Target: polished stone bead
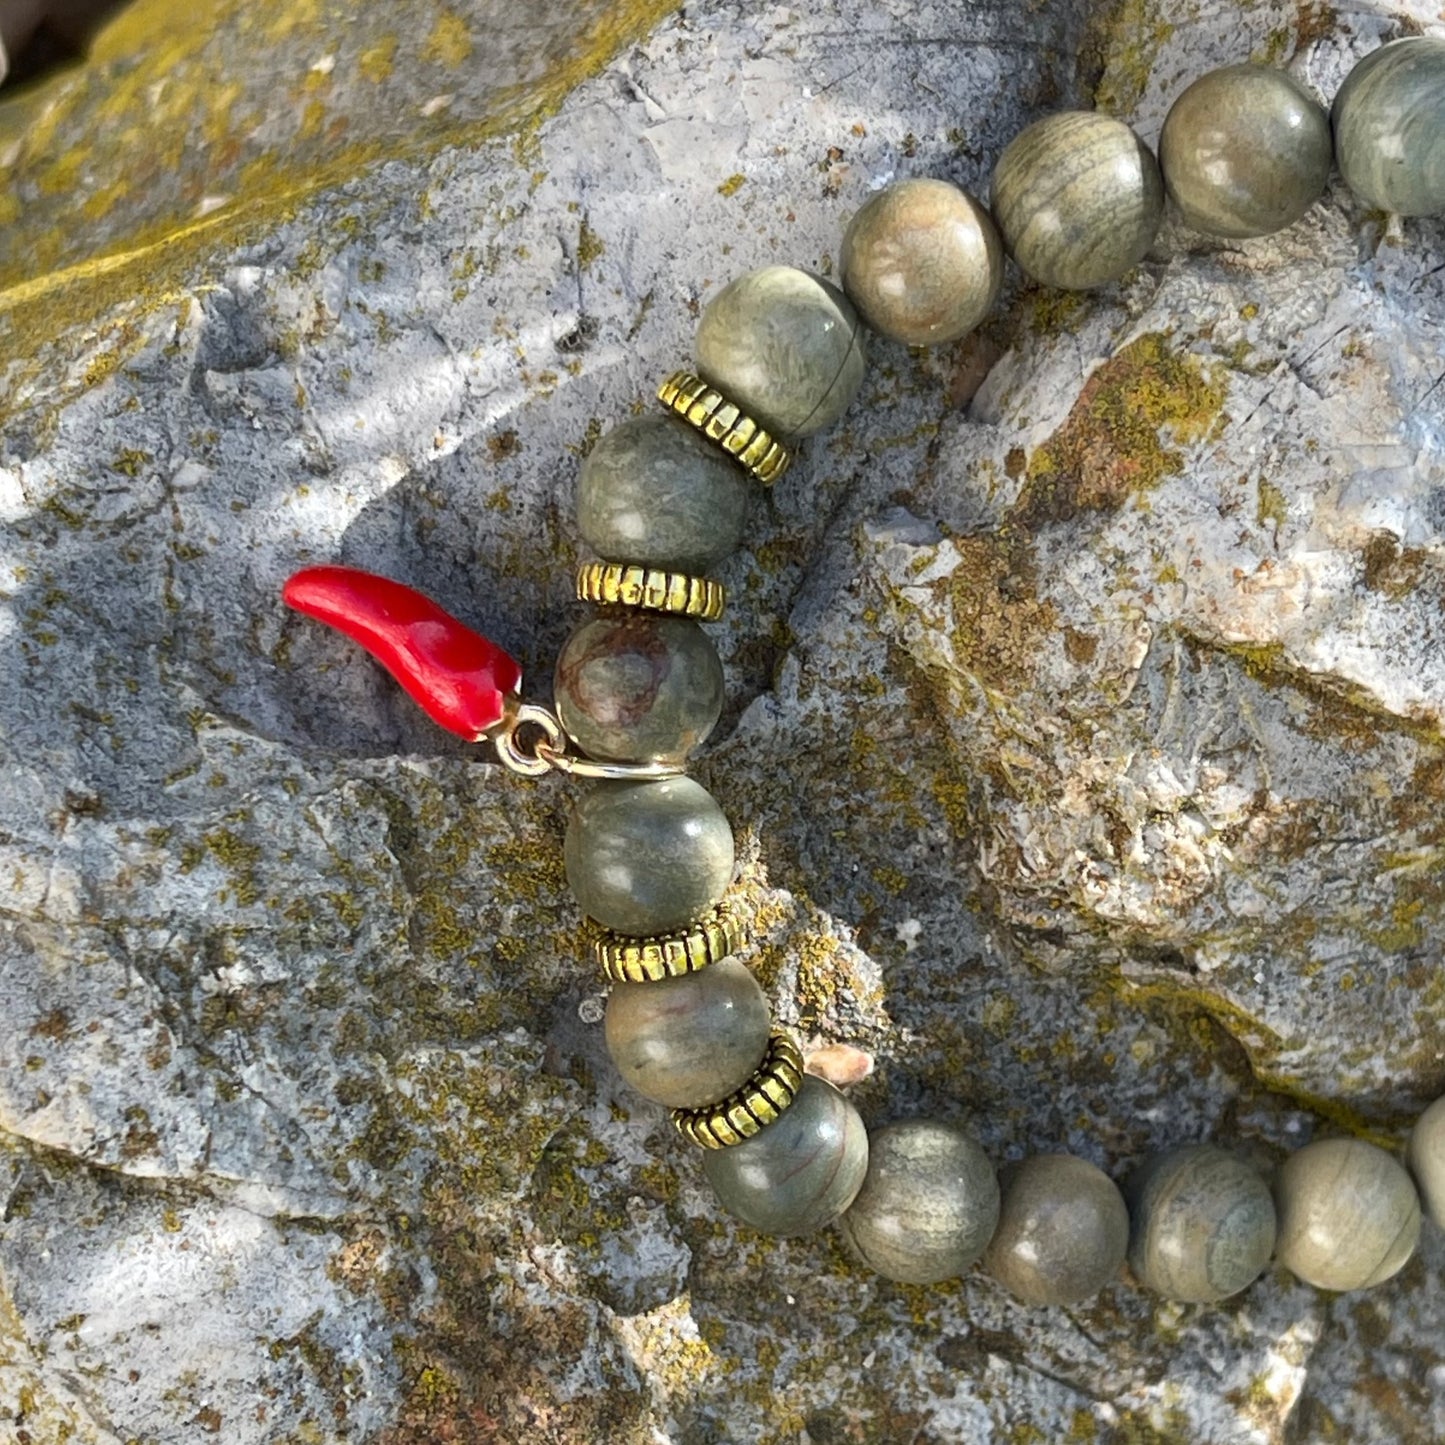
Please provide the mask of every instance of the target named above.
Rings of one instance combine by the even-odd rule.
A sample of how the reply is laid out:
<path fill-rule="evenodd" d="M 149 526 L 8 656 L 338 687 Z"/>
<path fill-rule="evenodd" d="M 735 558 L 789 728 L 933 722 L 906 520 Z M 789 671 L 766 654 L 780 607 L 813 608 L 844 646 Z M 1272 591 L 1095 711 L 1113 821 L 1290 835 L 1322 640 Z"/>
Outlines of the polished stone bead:
<path fill-rule="evenodd" d="M 616 761 L 681 761 L 707 737 L 720 715 L 725 692 L 722 668 L 713 645 L 697 623 L 686 619 L 636 612 L 590 619 L 571 634 L 558 659 L 554 685 L 556 710 L 563 728 L 583 752 L 595 758 Z"/>
<path fill-rule="evenodd" d="M 639 416 L 614 427 L 600 438 L 582 465 L 578 483 L 577 514 L 582 538 L 601 559 L 688 573 L 702 573 L 734 551 L 742 539 L 751 484 L 744 470 L 682 418 L 661 413 Z"/>
<path fill-rule="evenodd" d="M 869 326 L 880 334 L 914 347 L 954 341 L 973 330 L 986 317 L 997 296 L 1003 276 L 1003 247 L 988 211 L 968 193 L 942 179 L 920 178 L 898 182 L 871 197 L 853 217 L 844 235 L 841 257 L 845 291 Z"/>
<path fill-rule="evenodd" d="M 869 1136 L 867 1175 L 855 1200 L 840 1222 L 841 1231 L 865 1264 L 884 1277 L 904 1283 L 933 1283 L 962 1274 L 981 1256 L 993 1232 L 999 1214 L 999 1190 L 995 1169 L 980 1145 L 965 1131 L 949 1123 L 927 1120 L 903 1120 L 874 1129 Z"/>
<path fill-rule="evenodd" d="M 1189 225 L 1207 235 L 1228 238 L 1257 237 L 1281 230 L 1300 218 L 1323 193 L 1329 177 L 1333 153 L 1329 121 L 1323 108 L 1298 81 L 1282 70 L 1246 62 L 1213 70 L 1198 78 L 1176 99 L 1165 121 L 1159 143 L 1159 162 L 1167 192 Z"/>
<path fill-rule="evenodd" d="M 574 807 L 563 844 L 567 880 L 585 913 L 604 926 L 626 935 L 647 935 L 682 928 L 720 900 L 731 879 L 734 861 L 733 835 L 724 814 L 707 791 L 689 777 L 644 781 L 609 781 L 596 784 Z"/>
<path fill-rule="evenodd" d="M 812 1075 L 806 1075 L 796 1100 L 773 1122 L 744 1143 L 703 1153 L 703 1169 L 723 1205 L 738 1218 L 764 1233 L 786 1236 L 807 1234 L 833 1221 L 851 1204 L 863 1181 L 868 1162 L 869 1136 L 856 1110 L 833 1086 Z"/>
<path fill-rule="evenodd" d="M 1437 1226 L 1445 1230 L 1445 1096 L 1434 1102 L 1423 1112 L 1412 1131 L 1409 1145 L 1408 1162 L 1419 1190 L 1423 1206 Z"/>
<path fill-rule="evenodd" d="M 1035 1306 L 1068 1304 L 1089 1298 L 1117 1276 L 1129 1244 L 1129 1215 L 1122 1194 L 1110 1178 L 1090 1162 L 1067 1154 L 1033 1156 L 1005 1172 L 999 1222 L 984 1258 L 984 1269 L 1020 1301 Z"/>
<path fill-rule="evenodd" d="M 1342 1291 L 1364 1288 L 1386 1281 L 1403 1267 L 1415 1249 L 1421 1226 L 1420 1206 L 1415 1187 L 1404 1167 L 1380 1148 L 1358 1139 L 1331 1139 L 1311 1143 L 1288 1158 L 1275 1179 L 1275 1196 L 1279 1217 L 1278 1260 L 1299 1278 L 1319 1288 Z"/>
<path fill-rule="evenodd" d="M 1162 217 L 1164 193 L 1158 167 L 1148 147 L 1125 124 L 1095 112 L 1067 111 L 1048 116 L 1024 129 L 1005 149 L 992 173 L 991 200 L 992 212 L 1010 254 L 1026 273 L 1043 284 L 1064 289 L 1091 289 L 1119 278 L 1141 259 L 1153 241 Z"/>
<path fill-rule="evenodd" d="M 1445 37 L 1409 37 L 1391 42 L 1366 56 L 1355 65 L 1336 94 L 1331 113 L 1336 161 L 1349 188 L 1368 205 L 1406 216 L 1445 215 Z"/>
<path fill-rule="evenodd" d="M 858 318 L 849 300 L 829 282 L 793 267 L 771 266 L 738 277 L 723 288 L 705 307 L 696 335 L 695 350 L 699 374 L 757 422 L 783 438 L 803 438 L 831 424 L 842 415 L 861 383 L 866 363 Z"/>
<path fill-rule="evenodd" d="M 1145 1286 L 1171 1300 L 1207 1304 L 1233 1295 L 1253 1282 L 1268 1264 L 1276 1238 L 1276 1213 L 1269 1189 L 1257 1172 L 1228 1153 L 1209 1144 L 1177 1148 L 1148 1159 L 1125 1188 L 1132 1226 L 1127 1260 L 1134 1275 Z"/>
<path fill-rule="evenodd" d="M 605 1017 L 605 1037 L 609 1053 L 625 1081 L 648 1098 L 672 1108 L 697 1108 L 719 1101 L 748 1080 L 761 1061 L 768 1045 L 770 1018 L 766 998 L 752 973 L 737 960 L 727 959 L 692 973 L 656 982 L 615 984 L 609 997 Z"/>

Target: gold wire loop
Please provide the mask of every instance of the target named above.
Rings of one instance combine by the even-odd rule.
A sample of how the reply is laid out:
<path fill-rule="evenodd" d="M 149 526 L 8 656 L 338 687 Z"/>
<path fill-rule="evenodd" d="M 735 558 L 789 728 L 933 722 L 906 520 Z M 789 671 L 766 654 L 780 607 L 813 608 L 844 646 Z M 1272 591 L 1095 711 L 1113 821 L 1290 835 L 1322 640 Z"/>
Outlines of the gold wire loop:
<path fill-rule="evenodd" d="M 558 720 L 550 711 L 535 704 L 523 704 L 510 710 L 496 729 L 490 735 L 501 762 L 509 769 L 524 776 L 539 777 L 548 772 L 553 765 L 540 751 L 544 743 L 540 742 L 529 751 L 524 750 L 518 739 L 518 733 L 523 726 L 532 725 L 541 729 L 546 745 L 565 747 L 565 736 Z"/>
<path fill-rule="evenodd" d="M 605 762 L 569 753 L 566 735 L 557 717 L 549 710 L 537 704 L 523 704 L 510 710 L 495 730 L 489 734 L 501 762 L 510 770 L 527 777 L 539 777 L 552 770 L 583 778 L 639 781 L 674 777 L 684 773 L 683 765 L 661 762 L 639 763 Z M 540 729 L 542 735 L 528 750 L 518 738 L 519 731 L 529 725 Z"/>

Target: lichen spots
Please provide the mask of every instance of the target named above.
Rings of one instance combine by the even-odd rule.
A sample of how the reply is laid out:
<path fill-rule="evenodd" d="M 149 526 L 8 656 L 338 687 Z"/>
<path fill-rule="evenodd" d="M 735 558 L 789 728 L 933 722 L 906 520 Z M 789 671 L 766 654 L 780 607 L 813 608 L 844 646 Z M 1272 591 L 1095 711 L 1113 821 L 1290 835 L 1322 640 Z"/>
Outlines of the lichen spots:
<path fill-rule="evenodd" d="M 951 635 L 956 657 L 972 676 L 1003 695 L 1027 694 L 1032 688 L 1041 653 L 1058 639 L 1058 615 L 1054 603 L 1039 597 L 1028 560 L 993 537 L 965 537 L 954 540 L 961 560 L 944 581 L 951 610 Z"/>
<path fill-rule="evenodd" d="M 576 249 L 577 265 L 580 270 L 587 271 L 605 253 L 606 247 L 601 237 L 590 225 L 585 213 L 579 225 Z"/>
<path fill-rule="evenodd" d="M 397 45 L 396 36 L 387 35 L 380 38 L 377 42 L 361 52 L 357 62 L 360 73 L 368 80 L 377 85 L 384 84 L 391 76 Z"/>
<path fill-rule="evenodd" d="M 1256 522 L 1261 527 L 1270 526 L 1277 533 L 1279 528 L 1284 525 L 1288 517 L 1288 502 L 1283 492 L 1263 477 L 1257 483 Z"/>
<path fill-rule="evenodd" d="M 1375 533 L 1363 549 L 1363 580 L 1365 587 L 1394 601 L 1401 600 L 1416 589 L 1430 561 L 1430 554 L 1423 548 L 1404 548 L 1392 533 L 1381 531 Z"/>
<path fill-rule="evenodd" d="M 429 1445 L 442 1440 L 531 1438 L 538 1408 L 545 1411 L 568 1439 L 633 1440 L 628 1422 L 643 1408 L 620 1356 L 597 1332 L 595 1313 L 586 1300 L 569 1297 L 547 1268 L 536 1272 L 534 1249 L 549 1256 L 560 1247 L 585 1271 L 601 1271 L 601 1244 L 629 1228 L 625 1210 L 598 1188 L 602 1160 L 588 1129 L 577 1118 L 576 1086 L 545 1070 L 540 1044 L 507 1034 L 477 1052 L 427 1050 L 400 1065 L 374 1135 L 392 1156 L 417 1158 L 425 1168 L 420 1217 L 404 1221 L 404 1228 L 427 1247 L 436 1289 L 419 1312 L 413 1283 L 403 1274 L 382 1279 L 378 1292 L 397 1319 L 402 1405 L 384 1435 L 386 1445 Z M 603 1388 L 574 1401 L 538 1363 L 563 1358 L 586 1358 Z"/>
<path fill-rule="evenodd" d="M 1228 388 L 1220 371 L 1193 354 L 1172 349 L 1165 334 L 1155 332 L 1137 338 L 1097 369 L 1086 383 L 1066 421 L 1027 461 L 1024 487 L 1011 519 L 1031 530 L 1047 523 L 1069 520 L 1081 512 L 1115 510 L 1128 499 L 1157 485 L 1165 476 L 1181 474 L 1186 461 L 1181 448 L 1207 439 L 1221 423 Z"/>
<path fill-rule="evenodd" d="M 1084 53 L 1102 56 L 1103 74 L 1095 89 L 1095 108 L 1112 115 L 1127 118 L 1148 88 L 1153 66 L 1163 45 L 1171 38 L 1176 27 L 1173 22 L 1164 18 L 1154 0 L 1123 0 L 1119 4 L 1102 7 L 1092 12 L 1093 24 L 1085 40 Z"/>
<path fill-rule="evenodd" d="M 458 67 L 471 56 L 473 48 L 472 36 L 467 22 L 453 11 L 447 10 L 440 14 L 422 49 L 423 60 L 449 68 Z"/>

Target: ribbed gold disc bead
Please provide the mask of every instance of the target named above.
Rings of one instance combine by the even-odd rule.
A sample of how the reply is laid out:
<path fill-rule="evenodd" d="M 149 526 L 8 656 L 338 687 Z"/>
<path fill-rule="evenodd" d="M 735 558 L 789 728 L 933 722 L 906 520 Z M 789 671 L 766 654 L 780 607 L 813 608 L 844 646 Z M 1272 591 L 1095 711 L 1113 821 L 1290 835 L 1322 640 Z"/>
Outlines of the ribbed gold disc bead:
<path fill-rule="evenodd" d="M 732 898 L 724 898 L 713 909 L 683 929 L 651 937 L 635 937 L 600 930 L 593 940 L 593 952 L 604 974 L 614 982 L 652 982 L 693 972 L 737 953 L 746 943 L 749 931 L 750 910 Z"/>
<path fill-rule="evenodd" d="M 792 458 L 790 450 L 704 379 L 689 371 L 681 370 L 670 375 L 661 385 L 658 395 L 664 406 L 693 425 L 743 466 L 760 482 L 771 485 L 784 474 Z"/>
<path fill-rule="evenodd" d="M 791 1105 L 802 1086 L 804 1075 L 802 1055 L 795 1042 L 785 1033 L 776 1030 L 771 1033 L 767 1053 L 750 1080 L 721 1101 L 698 1109 L 675 1109 L 671 1116 L 678 1131 L 702 1148 L 719 1149 L 738 1144 L 755 1135 L 776 1119 Z"/>
<path fill-rule="evenodd" d="M 610 562 L 590 562 L 579 567 L 576 579 L 577 600 L 598 604 L 640 608 L 703 621 L 715 621 L 723 614 L 727 594 L 721 583 L 708 579 L 631 564 Z"/>

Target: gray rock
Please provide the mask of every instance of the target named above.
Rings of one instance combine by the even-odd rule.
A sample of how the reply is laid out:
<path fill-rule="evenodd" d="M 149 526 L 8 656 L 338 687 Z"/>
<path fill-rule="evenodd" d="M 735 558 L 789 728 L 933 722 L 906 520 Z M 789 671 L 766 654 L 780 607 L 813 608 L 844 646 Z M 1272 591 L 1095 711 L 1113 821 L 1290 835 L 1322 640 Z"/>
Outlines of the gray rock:
<path fill-rule="evenodd" d="M 826 274 L 846 217 L 895 176 L 939 174 L 979 195 L 1006 141 L 1045 109 L 1084 104 L 1076 57 L 1099 57 L 1098 102 L 1154 141 L 1171 99 L 1208 68 L 1267 54 L 1330 97 L 1352 63 L 1407 19 L 1438 35 L 1436 9 L 1414 1 L 1325 35 L 1268 6 L 1220 18 L 1149 0 L 1112 32 L 1101 7 L 981 8 L 660 4 L 592 74 L 563 39 L 580 21 L 641 22 L 636 7 L 455 5 L 476 38 L 466 64 L 423 59 L 439 10 L 394 7 L 338 31 L 321 7 L 227 9 L 219 20 L 141 0 L 61 91 L 3 107 L 7 185 L 22 209 L 0 221 L 0 529 L 6 619 L 0 901 L 3 917 L 0 1436 L 26 1393 L 36 1437 L 192 1445 L 218 1413 L 226 1445 L 313 1438 L 412 1445 L 488 1426 L 499 1439 L 612 1440 L 911 1434 L 1370 1440 L 1445 1438 L 1445 1395 L 1396 1369 L 1439 1350 L 1445 1253 L 1433 1228 L 1400 1276 L 1361 1297 L 1328 1298 L 1273 1271 L 1234 1304 L 1181 1311 L 1120 1287 L 1058 1320 L 1011 1304 L 984 1279 L 917 1293 L 878 1282 L 826 1238 L 769 1242 L 730 1222 L 666 1118 L 615 1078 L 560 853 L 570 786 L 520 783 L 437 731 L 352 647 L 277 605 L 283 577 L 310 560 L 368 565 L 420 586 L 520 656 L 537 697 L 581 610 L 570 600 L 578 455 L 690 356 L 694 314 L 732 275 L 781 260 Z M 1329 1116 L 1390 1145 L 1439 1089 L 1445 698 L 1442 607 L 1445 242 L 1438 220 L 1385 224 L 1338 186 L 1287 234 L 1222 248 L 1165 230 L 1126 286 L 1075 300 L 1015 284 L 977 338 L 918 360 L 883 342 L 844 422 L 809 441 L 720 572 L 734 601 L 716 630 L 730 698 L 701 775 L 735 825 L 773 1012 L 811 1044 L 853 1042 L 878 1061 L 851 1095 L 866 1120 L 966 1110 L 991 1158 L 1077 1151 L 1119 1176 L 1150 1151 L 1189 1137 L 1277 1160 Z M 389 32 L 399 101 L 360 61 Z M 122 54 L 163 11 L 177 44 Z M 247 77 L 229 110 L 206 57 Z M 208 122 L 221 148 L 185 145 Z"/>

